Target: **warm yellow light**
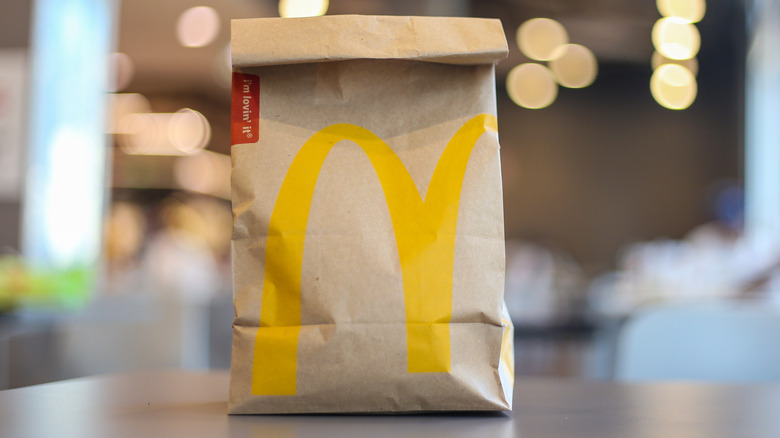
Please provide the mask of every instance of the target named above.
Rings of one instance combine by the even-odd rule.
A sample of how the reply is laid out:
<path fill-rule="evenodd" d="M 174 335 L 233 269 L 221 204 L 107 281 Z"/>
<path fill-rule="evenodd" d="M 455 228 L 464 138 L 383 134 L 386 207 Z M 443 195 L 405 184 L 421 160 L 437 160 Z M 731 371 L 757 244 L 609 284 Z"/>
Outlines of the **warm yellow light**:
<path fill-rule="evenodd" d="M 654 71 L 650 83 L 651 92 L 654 98 L 660 105 L 670 109 L 679 110 L 689 107 L 695 99 L 697 94 L 697 83 L 695 78 L 689 70 L 682 66 L 675 64 L 664 64 Z"/>
<path fill-rule="evenodd" d="M 150 153 L 162 143 L 160 132 L 162 131 L 159 125 L 159 118 L 151 115 L 151 113 L 132 113 L 126 115 L 119 120 L 118 127 L 118 132 L 123 133 L 118 138 L 119 145 L 125 153 L 142 155 Z"/>
<path fill-rule="evenodd" d="M 688 69 L 695 77 L 698 73 L 698 61 L 696 58 L 692 58 L 683 60 L 674 60 L 666 57 L 659 53 L 660 52 L 655 51 L 652 56 L 651 63 L 653 70 L 665 64 L 677 64 L 682 66 Z"/>
<path fill-rule="evenodd" d="M 279 13 L 281 17 L 293 18 L 294 17 L 304 17 L 319 16 L 323 15 L 327 12 L 329 4 L 329 0 L 279 0 Z"/>
<path fill-rule="evenodd" d="M 553 58 L 555 50 L 569 41 L 567 32 L 562 24 L 554 20 L 546 18 L 534 18 L 523 23 L 518 29 L 516 35 L 517 42 L 521 52 L 531 59 L 542 61 L 546 61 Z"/>
<path fill-rule="evenodd" d="M 186 47 L 202 47 L 206 46 L 215 40 L 218 34 L 220 26 L 219 16 L 215 9 L 205 6 L 197 6 L 185 10 L 180 16 L 177 23 L 176 33 L 180 43 Z"/>
<path fill-rule="evenodd" d="M 698 53 L 700 46 L 700 35 L 696 26 L 683 19 L 675 17 L 666 17 L 658 20 L 654 26 L 652 32 L 652 41 L 657 51 L 668 58 L 678 60 L 693 58 Z"/>
<path fill-rule="evenodd" d="M 549 63 L 550 68 L 555 75 L 555 78 L 560 85 L 571 88 L 582 88 L 591 84 L 595 80 L 598 68 L 595 55 L 587 48 L 581 45 L 575 44 L 568 44 L 558 48 L 554 54 L 554 58 Z"/>
<path fill-rule="evenodd" d="M 108 118 L 109 124 L 107 132 L 115 134 L 128 134 L 120 128 L 120 121 L 127 115 L 135 113 L 146 113 L 151 111 L 150 103 L 144 95 L 136 93 L 116 93 L 109 95 L 109 108 L 111 117 Z M 128 127 L 124 126 L 125 130 Z"/>
<path fill-rule="evenodd" d="M 118 139 L 123 151 L 128 154 L 137 155 L 188 155 L 193 154 L 204 148 L 210 139 L 211 131 L 208 121 L 200 112 L 184 108 L 175 113 L 133 113 L 125 116 L 118 122 L 118 132 L 123 133 Z"/>
<path fill-rule="evenodd" d="M 705 0 L 656 0 L 657 7 L 662 16 L 669 17 L 679 17 L 691 23 L 699 22 L 704 16 L 706 9 L 706 4 Z"/>
<path fill-rule="evenodd" d="M 200 113 L 187 107 L 171 115 L 167 123 L 168 139 L 173 147 L 184 154 L 191 154 L 205 147 L 211 136 L 211 131 L 210 126 L 206 118 Z"/>
<path fill-rule="evenodd" d="M 535 109 L 543 108 L 548 106 L 556 99 L 558 91 L 558 87 L 553 78 L 553 74 L 548 68 L 536 63 L 525 63 L 515 67 L 509 72 L 506 83 L 507 92 L 510 98 L 518 105 L 526 108 Z"/>

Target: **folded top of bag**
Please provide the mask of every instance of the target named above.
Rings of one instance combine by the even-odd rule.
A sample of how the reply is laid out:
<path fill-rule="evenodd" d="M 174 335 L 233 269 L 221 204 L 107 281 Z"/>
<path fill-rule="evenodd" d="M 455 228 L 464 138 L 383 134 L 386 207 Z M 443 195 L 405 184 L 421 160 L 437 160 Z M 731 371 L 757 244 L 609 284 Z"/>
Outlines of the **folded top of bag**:
<path fill-rule="evenodd" d="M 453 64 L 480 64 L 495 63 L 507 56 L 508 49 L 501 22 L 496 19 L 466 18 L 337 15 L 302 18 L 265 18 L 232 20 L 231 48 L 233 65 L 238 67 L 319 62 L 355 59 L 401 59 Z"/>

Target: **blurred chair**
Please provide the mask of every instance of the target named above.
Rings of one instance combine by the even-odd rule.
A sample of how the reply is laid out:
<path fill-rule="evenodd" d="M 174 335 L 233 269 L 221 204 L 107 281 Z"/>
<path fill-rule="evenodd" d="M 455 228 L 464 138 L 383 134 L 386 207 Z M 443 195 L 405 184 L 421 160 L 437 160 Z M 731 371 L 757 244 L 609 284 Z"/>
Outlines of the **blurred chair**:
<path fill-rule="evenodd" d="M 232 293 L 217 294 L 211 301 L 209 309 L 209 368 L 214 369 L 230 369 L 233 329 L 232 324 L 235 316 L 235 312 Z"/>
<path fill-rule="evenodd" d="M 156 296 L 152 294 L 127 295 L 98 297 L 83 311 L 59 322 L 56 327 L 58 348 L 55 352 L 57 360 L 62 363 L 58 379 L 79 377 L 100 374 L 159 368 L 180 368 L 183 364 L 184 333 L 183 328 L 183 306 L 172 297 Z"/>
<path fill-rule="evenodd" d="M 678 380 L 690 380 L 728 382 L 759 382 L 780 381 L 780 309 L 754 303 L 721 302 L 717 303 L 695 303 L 662 306 L 640 310 L 628 319 L 621 329 L 618 339 L 615 378 L 624 381 Z"/>

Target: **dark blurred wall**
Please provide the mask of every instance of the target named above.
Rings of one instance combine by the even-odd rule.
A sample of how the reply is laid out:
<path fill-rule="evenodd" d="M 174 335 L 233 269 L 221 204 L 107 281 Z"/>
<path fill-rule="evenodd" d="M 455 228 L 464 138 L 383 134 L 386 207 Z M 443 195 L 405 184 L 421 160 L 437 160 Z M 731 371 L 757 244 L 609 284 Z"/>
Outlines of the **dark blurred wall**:
<path fill-rule="evenodd" d="M 0 0 L 0 49 L 7 48 L 24 48 L 29 46 L 30 20 L 33 0 Z M 6 199 L 0 198 L 0 254 L 4 252 L 3 247 L 10 247 L 18 250 L 20 242 L 20 200 Z"/>
<path fill-rule="evenodd" d="M 744 15 L 742 1 L 708 2 L 708 13 L 698 26 L 702 34 L 698 98 L 688 111 L 672 111 L 660 107 L 652 98 L 649 91 L 652 20 L 630 24 L 642 27 L 644 53 L 629 61 L 600 60 L 600 73 L 593 85 L 583 90 L 561 89 L 556 103 L 544 110 L 528 110 L 512 105 L 503 89 L 503 76 L 498 77 L 499 119 L 505 186 L 506 229 L 508 238 L 530 238 L 545 242 L 570 254 L 592 274 L 614 265 L 619 250 L 632 241 L 663 237 L 680 238 L 696 226 L 712 218 L 707 201 L 714 184 L 725 179 L 741 179 L 742 122 L 743 106 Z M 546 8 L 560 15 L 567 10 L 600 14 L 627 13 L 629 2 L 580 2 L 576 0 L 527 2 L 521 9 L 513 0 L 474 0 L 472 10 L 477 15 L 502 18 L 510 44 L 511 58 L 498 66 L 502 75 L 517 61 L 514 31 L 521 22 Z M 228 102 L 205 99 L 198 104 L 180 102 L 177 96 L 150 96 L 155 111 L 172 111 L 187 105 L 204 113 L 212 122 L 213 134 L 210 148 L 227 154 Z M 31 0 L 0 0 L 0 47 L 28 47 Z M 8 245 L 19 248 L 19 202 L 0 201 L 0 247 Z M 640 3 L 652 16 L 655 2 Z M 588 44 L 575 34 L 571 42 Z M 602 3 L 613 5 L 605 11 L 597 10 Z M 191 90 L 190 97 L 198 95 L 198 90 Z M 548 13 L 553 18 L 567 18 Z"/>
<path fill-rule="evenodd" d="M 650 27 L 647 28 L 647 62 L 600 63 L 600 72 L 594 84 L 585 89 L 576 90 L 561 88 L 557 100 L 547 109 L 529 110 L 516 106 L 508 99 L 499 78 L 499 127 L 504 172 L 506 232 L 508 238 L 528 238 L 552 245 L 570 254 L 592 274 L 614 265 L 621 249 L 632 241 L 660 238 L 681 238 L 693 228 L 713 218 L 709 204 L 716 184 L 722 180 L 742 179 L 743 111 L 744 19 L 740 2 L 724 2 L 712 6 L 699 26 L 702 36 L 702 48 L 699 55 L 698 98 L 688 110 L 674 111 L 660 107 L 650 95 Z M 513 37 L 513 29 L 507 29 L 508 38 Z"/>
<path fill-rule="evenodd" d="M 30 22 L 33 4 L 33 0 L 2 0 L 0 3 L 0 47 L 27 47 L 29 44 Z"/>

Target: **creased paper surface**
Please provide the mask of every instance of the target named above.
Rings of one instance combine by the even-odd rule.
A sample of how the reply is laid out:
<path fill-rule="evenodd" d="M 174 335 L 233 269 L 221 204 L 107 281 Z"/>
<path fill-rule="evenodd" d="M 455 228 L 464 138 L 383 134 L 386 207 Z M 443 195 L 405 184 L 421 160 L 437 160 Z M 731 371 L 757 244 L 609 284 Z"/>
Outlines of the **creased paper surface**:
<path fill-rule="evenodd" d="M 351 60 L 234 67 L 234 128 L 253 135 L 232 146 L 234 231 L 233 250 L 235 318 L 229 411 L 235 413 L 366 412 L 510 409 L 513 378 L 511 326 L 503 307 L 504 257 L 503 214 L 496 121 L 494 66 L 490 63 L 456 65 L 405 59 L 362 59 L 357 51 Z M 250 47 L 254 32 L 248 31 L 233 36 L 234 47 Z M 242 87 L 242 81 L 258 81 L 259 87 Z M 252 20 L 252 26 L 265 27 L 267 20 Z M 258 117 L 256 137 L 253 132 L 252 117 Z M 364 21 L 375 17 L 337 18 Z M 458 25 L 467 27 L 468 20 L 456 19 Z M 268 19 L 282 28 L 284 21 Z M 268 57 L 262 50 L 256 58 Z"/>
<path fill-rule="evenodd" d="M 299 18 L 244 19 L 232 21 L 232 34 L 231 49 L 233 65 L 239 67 L 331 61 L 355 59 L 411 59 L 454 64 L 495 63 L 507 56 L 507 44 L 500 21 L 493 19 L 346 15 Z"/>

